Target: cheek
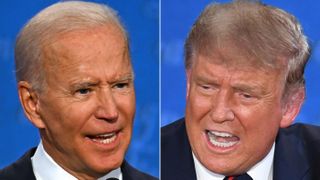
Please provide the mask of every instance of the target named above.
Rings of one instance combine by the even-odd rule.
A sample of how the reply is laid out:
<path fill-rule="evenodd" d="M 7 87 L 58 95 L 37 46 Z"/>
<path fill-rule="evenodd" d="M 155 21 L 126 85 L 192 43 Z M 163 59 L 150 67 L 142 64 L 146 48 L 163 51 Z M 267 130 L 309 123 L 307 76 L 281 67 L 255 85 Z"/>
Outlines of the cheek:
<path fill-rule="evenodd" d="M 132 123 L 134 117 L 135 111 L 135 95 L 134 93 L 130 93 L 132 94 L 122 95 L 115 96 L 115 98 L 119 112 L 120 112 L 120 118 L 122 115 L 124 119 L 127 123 L 128 122 Z"/>
<path fill-rule="evenodd" d="M 94 115 L 94 111 L 96 110 L 95 102 L 93 101 L 90 101 L 86 102 L 81 102 L 72 104 L 67 108 L 64 110 L 69 123 L 72 126 L 76 126 L 80 128 L 84 126 L 86 122 L 90 120 L 90 118 Z"/>
<path fill-rule="evenodd" d="M 85 101 L 65 101 L 64 103 L 60 103 L 60 108 L 53 113 L 52 113 L 54 118 L 56 117 L 60 117 L 60 121 L 54 120 L 54 121 L 52 125 L 53 127 L 55 123 L 61 127 L 57 128 L 56 126 L 56 129 L 61 130 L 68 131 L 69 134 L 75 134 L 82 131 L 86 126 L 93 118 L 94 114 L 97 109 L 97 103 L 94 98 L 92 98 Z"/>
<path fill-rule="evenodd" d="M 187 100 L 187 111 L 189 111 L 189 115 L 191 116 L 192 114 L 192 119 L 195 120 L 199 121 L 202 119 L 211 111 L 213 102 L 212 97 L 210 97 L 204 96 L 200 94 L 193 88 L 190 92 L 189 96 Z"/>
<path fill-rule="evenodd" d="M 277 105 L 272 106 L 270 105 L 263 105 L 265 106 L 245 107 L 238 107 L 235 111 L 236 116 L 239 120 L 241 124 L 244 128 L 248 134 L 260 134 L 259 137 L 264 138 L 265 136 L 267 137 L 276 132 L 279 127 L 279 125 L 281 118 L 281 112 L 278 110 Z"/>

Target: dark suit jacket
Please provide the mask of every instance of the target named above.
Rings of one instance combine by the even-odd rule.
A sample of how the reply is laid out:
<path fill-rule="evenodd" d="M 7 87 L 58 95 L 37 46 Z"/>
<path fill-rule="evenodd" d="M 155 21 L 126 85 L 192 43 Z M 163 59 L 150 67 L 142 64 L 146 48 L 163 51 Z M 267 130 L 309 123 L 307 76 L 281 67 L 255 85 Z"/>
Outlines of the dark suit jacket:
<path fill-rule="evenodd" d="M 25 153 L 21 158 L 11 165 L 1 170 L 0 171 L 0 180 L 36 180 L 35 176 L 34 175 L 31 162 L 31 158 L 35 152 L 36 148 L 34 148 Z M 122 165 L 121 164 L 121 169 L 123 177 L 123 180 L 156 180 L 156 178 L 142 172 L 141 172 L 134 168 L 125 161 L 124 161 Z"/>
<path fill-rule="evenodd" d="M 273 180 L 320 180 L 320 127 L 300 124 L 296 124 L 284 129 L 280 129 L 276 139 L 273 169 Z M 166 126 L 161 129 L 161 180 L 196 180 L 196 174 L 190 145 L 188 140 L 184 118 L 171 124 Z"/>

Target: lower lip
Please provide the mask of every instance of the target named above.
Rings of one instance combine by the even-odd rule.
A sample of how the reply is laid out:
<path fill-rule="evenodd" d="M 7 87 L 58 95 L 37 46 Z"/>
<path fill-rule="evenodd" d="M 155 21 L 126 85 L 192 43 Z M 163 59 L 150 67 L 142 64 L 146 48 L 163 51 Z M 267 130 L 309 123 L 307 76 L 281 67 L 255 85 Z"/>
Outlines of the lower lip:
<path fill-rule="evenodd" d="M 240 141 L 239 141 L 235 144 L 231 146 L 227 147 L 224 147 L 213 145 L 210 140 L 209 135 L 208 136 L 207 132 L 204 132 L 203 134 L 204 142 L 205 140 L 208 147 L 210 150 L 210 151 L 221 154 L 229 153 L 235 150 L 239 145 Z"/>
<path fill-rule="evenodd" d="M 85 138 L 90 144 L 94 144 L 97 147 L 104 150 L 111 150 L 115 148 L 119 145 L 121 137 L 121 133 L 117 131 L 115 139 L 112 142 L 108 143 L 104 143 L 94 140 L 90 138 L 86 137 Z"/>

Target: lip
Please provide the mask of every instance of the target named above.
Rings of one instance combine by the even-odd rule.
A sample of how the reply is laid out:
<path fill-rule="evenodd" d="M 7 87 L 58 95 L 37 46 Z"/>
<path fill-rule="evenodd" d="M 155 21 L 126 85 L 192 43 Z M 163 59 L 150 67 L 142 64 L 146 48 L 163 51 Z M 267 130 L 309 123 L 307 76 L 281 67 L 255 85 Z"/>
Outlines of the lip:
<path fill-rule="evenodd" d="M 120 144 L 120 140 L 122 136 L 121 130 L 111 130 L 113 131 L 108 131 L 95 133 L 91 133 L 87 135 L 85 135 L 85 139 L 87 143 L 89 143 L 90 146 L 93 146 L 101 150 L 105 150 L 109 151 L 114 149 Z"/>
<path fill-rule="evenodd" d="M 206 143 L 207 146 L 210 151 L 217 154 L 227 154 L 232 152 L 236 150 L 241 142 L 239 137 L 227 131 L 209 130 L 205 130 L 203 133 L 203 138 Z M 236 139 L 237 137 L 237 140 L 233 140 L 229 142 L 230 141 L 225 142 L 221 142 L 217 141 L 218 142 L 221 144 L 223 144 L 223 146 L 219 145 L 219 146 L 212 143 L 209 136 L 209 131 L 216 132 L 213 134 L 221 135 L 221 137 L 218 137 L 223 139 L 224 136 L 228 137 L 232 137 L 229 135 L 232 135 L 233 139 Z"/>

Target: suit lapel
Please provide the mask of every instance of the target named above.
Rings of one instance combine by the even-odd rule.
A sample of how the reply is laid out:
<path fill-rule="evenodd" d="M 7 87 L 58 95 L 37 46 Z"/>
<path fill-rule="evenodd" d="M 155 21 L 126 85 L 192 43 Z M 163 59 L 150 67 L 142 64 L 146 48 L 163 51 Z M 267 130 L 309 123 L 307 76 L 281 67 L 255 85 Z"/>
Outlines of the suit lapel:
<path fill-rule="evenodd" d="M 122 176 L 123 174 L 123 180 L 133 180 L 133 178 L 131 176 L 130 169 L 130 165 L 124 160 L 121 166 Z"/>

